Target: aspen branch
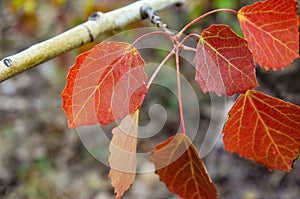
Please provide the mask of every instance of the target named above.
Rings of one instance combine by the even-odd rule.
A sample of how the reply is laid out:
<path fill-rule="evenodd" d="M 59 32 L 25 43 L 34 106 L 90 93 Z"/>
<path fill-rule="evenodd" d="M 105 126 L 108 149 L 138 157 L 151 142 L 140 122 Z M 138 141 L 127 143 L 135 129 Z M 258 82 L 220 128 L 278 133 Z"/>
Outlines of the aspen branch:
<path fill-rule="evenodd" d="M 92 41 L 104 32 L 113 30 L 117 28 L 121 28 L 128 24 L 142 19 L 141 12 L 141 8 L 144 6 L 148 6 L 157 11 L 172 5 L 184 3 L 186 0 L 142 0 L 133 3 L 121 8 L 105 13 L 98 12 L 91 15 L 88 21 L 50 39 L 34 45 L 23 51 L 5 58 L 0 61 L 0 82 L 8 79 L 20 73 L 69 51 Z"/>

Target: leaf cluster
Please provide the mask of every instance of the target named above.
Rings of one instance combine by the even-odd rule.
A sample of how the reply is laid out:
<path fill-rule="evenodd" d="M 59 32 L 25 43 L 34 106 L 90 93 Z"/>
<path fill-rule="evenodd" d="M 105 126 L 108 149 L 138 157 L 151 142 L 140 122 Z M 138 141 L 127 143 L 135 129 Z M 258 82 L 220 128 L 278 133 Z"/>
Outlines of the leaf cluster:
<path fill-rule="evenodd" d="M 217 198 L 217 189 L 210 178 L 202 161 L 192 143 L 186 135 L 182 110 L 179 56 L 180 50 L 195 51 L 194 63 L 196 68 L 196 74 L 195 78 L 204 93 L 213 92 L 220 96 L 225 94 L 229 96 L 240 94 L 229 113 L 229 117 L 223 129 L 223 135 L 224 148 L 266 166 L 270 170 L 291 171 L 294 160 L 299 156 L 300 140 L 300 107 L 290 103 L 254 90 L 258 85 L 256 78 L 255 69 L 256 64 L 266 70 L 279 70 L 289 66 L 292 61 L 299 57 L 299 18 L 297 14 L 297 2 L 293 0 L 268 0 L 243 7 L 238 11 L 227 9 L 214 10 L 204 14 L 189 23 L 174 36 L 160 20 L 157 24 L 163 31 L 149 33 L 140 37 L 132 44 L 121 42 L 103 42 L 97 45 L 93 49 L 78 56 L 75 65 L 71 68 L 67 78 L 67 84 L 62 94 L 63 106 L 67 116 L 69 127 L 75 127 L 83 125 L 106 124 L 122 119 L 121 124 L 112 130 L 113 136 L 110 147 L 111 156 L 109 160 L 111 168 L 109 176 L 112 180 L 112 185 L 115 189 L 116 197 L 120 198 L 133 182 L 135 177 L 136 163 L 136 149 L 138 134 L 138 120 L 139 110 L 147 92 L 157 74 L 167 60 L 174 56 L 176 65 L 179 109 L 182 132 L 157 145 L 149 154 L 150 160 L 155 164 L 156 172 L 171 191 L 183 198 Z M 173 42 L 174 48 L 161 63 L 146 84 L 146 76 L 144 70 L 144 61 L 135 46 L 140 40 L 154 34 L 161 34 Z M 190 34 L 182 38 L 183 33 L 192 25 L 209 15 L 221 11 L 230 12 L 236 14 L 245 38 L 239 36 L 228 26 L 223 24 L 212 25 L 200 34 Z M 185 41 L 190 37 L 196 37 L 198 41 L 197 48 L 186 46 Z"/>

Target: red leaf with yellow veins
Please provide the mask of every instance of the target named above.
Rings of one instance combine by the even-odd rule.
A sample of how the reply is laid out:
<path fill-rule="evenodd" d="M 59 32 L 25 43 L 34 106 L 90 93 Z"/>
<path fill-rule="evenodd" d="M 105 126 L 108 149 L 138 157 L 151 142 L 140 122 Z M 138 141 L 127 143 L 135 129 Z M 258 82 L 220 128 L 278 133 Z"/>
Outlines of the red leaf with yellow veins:
<path fill-rule="evenodd" d="M 252 56 L 248 48 L 247 43 L 244 39 L 235 34 L 228 25 L 213 25 L 203 31 L 200 38 L 197 48 L 197 51 L 194 60 L 196 67 L 196 81 L 198 82 L 204 93 L 210 92 L 212 91 L 219 95 L 225 94 L 230 96 L 236 93 L 244 92 L 257 86 L 256 76 L 255 75 L 255 66 L 252 59 Z"/>
<path fill-rule="evenodd" d="M 196 149 L 192 143 L 189 138 L 182 134 L 178 134 L 171 137 L 166 141 L 156 146 L 154 150 L 150 153 L 150 159 L 154 164 L 156 169 L 156 173 L 160 176 L 161 181 L 165 183 L 170 191 L 175 193 L 182 198 L 187 199 L 204 199 L 208 198 L 212 199 L 217 198 L 217 190 L 215 186 L 211 180 L 203 163 L 198 154 Z"/>
<path fill-rule="evenodd" d="M 120 42 L 105 42 L 105 41 L 95 46 L 92 50 L 82 54 L 77 57 L 75 65 L 71 67 L 67 79 L 67 84 L 62 93 L 63 103 L 63 108 L 66 113 L 69 127 L 76 127 L 82 125 L 93 125 L 98 123 L 105 125 L 118 119 L 121 119 L 139 109 L 145 94 L 147 93 L 147 89 L 145 83 L 146 76 L 144 70 L 144 62 L 137 50 L 128 43 Z"/>
<path fill-rule="evenodd" d="M 231 152 L 236 152 L 240 155 L 264 165 L 270 170 L 276 170 L 289 171 L 292 169 L 293 161 L 299 156 L 300 138 L 300 107 L 295 105 L 250 89 L 245 94 L 241 94 L 229 112 L 229 118 L 226 123 L 223 130 L 224 135 L 223 139 L 225 148 Z"/>
<path fill-rule="evenodd" d="M 134 112 L 136 113 L 127 116 L 121 121 L 120 125 L 114 128 L 112 132 L 113 136 L 110 145 L 109 150 L 111 154 L 109 159 L 109 163 L 111 168 L 109 174 L 110 179 L 111 177 L 112 182 L 112 186 L 115 188 L 116 198 L 120 198 L 126 190 L 128 190 L 134 181 L 136 173 L 136 163 L 137 165 L 136 156 L 137 141 L 138 131 L 138 119 L 139 111 Z"/>
<path fill-rule="evenodd" d="M 289 65 L 295 59 L 299 57 L 298 51 L 299 47 L 299 34 L 298 30 L 299 26 L 299 18 L 297 12 L 297 7 L 298 3 L 294 0 L 268 0 L 264 2 L 258 2 L 252 5 L 241 8 L 238 13 L 238 18 L 246 40 L 248 41 L 248 45 L 254 56 L 255 61 L 262 67 L 266 69 L 272 69 L 274 70 L 281 69 Z"/>

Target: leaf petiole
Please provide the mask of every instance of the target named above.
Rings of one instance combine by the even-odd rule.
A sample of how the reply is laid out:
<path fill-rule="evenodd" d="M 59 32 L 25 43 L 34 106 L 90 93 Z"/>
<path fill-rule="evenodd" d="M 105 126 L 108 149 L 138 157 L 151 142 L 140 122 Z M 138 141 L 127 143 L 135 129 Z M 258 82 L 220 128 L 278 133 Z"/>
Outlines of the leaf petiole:
<path fill-rule="evenodd" d="M 168 59 L 172 57 L 175 53 L 174 48 L 164 59 L 156 69 L 150 78 L 147 84 L 147 89 L 149 89 L 151 85 L 153 82 L 153 81 L 162 67 L 166 62 Z"/>
<path fill-rule="evenodd" d="M 193 20 L 184 27 L 183 27 L 179 33 L 177 33 L 176 38 L 179 39 L 187 29 L 193 25 L 198 22 L 202 19 L 214 13 L 221 12 L 230 12 L 234 14 L 238 14 L 238 12 L 234 10 L 226 8 L 222 8 L 224 9 L 218 9 L 210 11 L 200 16 Z"/>
<path fill-rule="evenodd" d="M 196 34 L 197 33 L 194 33 L 190 34 L 186 36 L 181 40 L 179 44 L 178 43 L 179 48 L 182 48 L 184 50 L 196 52 L 198 50 L 196 49 L 195 48 L 184 45 L 184 43 L 188 38 L 193 37 L 198 37 L 196 38 L 200 39 L 200 35 Z"/>
<path fill-rule="evenodd" d="M 178 100 L 179 110 L 181 125 L 182 134 L 185 134 L 185 126 L 183 112 L 182 100 L 181 91 L 180 73 L 179 56 L 179 52 L 178 54 L 179 49 L 178 48 L 174 49 L 176 50 L 175 55 L 176 68 L 177 80 L 177 84 Z"/>
<path fill-rule="evenodd" d="M 198 52 L 197 51 L 197 49 L 195 48 L 184 45 L 182 45 L 182 49 L 188 51 Z"/>
<path fill-rule="evenodd" d="M 165 32 L 159 31 L 155 31 L 157 32 L 152 32 L 144 34 L 137 38 L 132 44 L 132 46 L 135 46 L 138 42 L 146 37 L 153 35 L 160 34 L 165 36 L 170 39 L 170 40 L 173 44 L 176 39 L 169 34 Z"/>
<path fill-rule="evenodd" d="M 200 35 L 195 33 L 190 33 L 192 34 L 189 34 L 183 38 L 179 44 L 180 47 L 188 38 L 193 37 L 197 37 L 197 39 L 200 39 L 201 36 Z"/>

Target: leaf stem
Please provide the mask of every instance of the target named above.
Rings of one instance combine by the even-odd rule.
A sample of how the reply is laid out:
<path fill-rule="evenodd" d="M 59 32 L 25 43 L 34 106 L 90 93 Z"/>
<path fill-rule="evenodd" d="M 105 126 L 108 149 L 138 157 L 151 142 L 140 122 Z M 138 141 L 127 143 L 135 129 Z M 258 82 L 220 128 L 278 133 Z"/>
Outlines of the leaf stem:
<path fill-rule="evenodd" d="M 147 84 L 147 89 L 149 89 L 151 85 L 153 82 L 153 81 L 162 67 L 166 62 L 168 59 L 172 57 L 175 53 L 174 48 L 164 59 L 156 69 L 150 78 Z"/>
<path fill-rule="evenodd" d="M 190 51 L 197 52 L 197 49 L 195 48 L 183 45 L 182 44 L 182 49 L 185 50 Z"/>
<path fill-rule="evenodd" d="M 190 33 L 192 34 L 189 34 L 182 39 L 179 44 L 180 45 L 181 45 L 189 38 L 193 36 L 193 37 L 197 37 L 199 40 L 201 36 L 200 35 L 195 33 Z"/>
<path fill-rule="evenodd" d="M 184 27 L 183 27 L 179 33 L 177 33 L 176 38 L 179 39 L 182 35 L 188 28 L 196 23 L 207 16 L 214 13 L 221 12 L 230 12 L 234 14 L 238 14 L 238 12 L 234 10 L 225 8 L 221 8 L 223 9 L 218 9 L 210 11 L 200 16 L 189 23 Z"/>
<path fill-rule="evenodd" d="M 193 34 L 190 34 L 186 36 L 182 39 L 178 45 L 178 47 L 184 49 L 182 50 L 192 51 L 196 52 L 197 50 L 197 49 L 184 45 L 184 42 L 189 38 L 193 36 L 194 37 L 198 37 L 196 38 L 200 39 L 200 35 L 195 33 L 191 33 Z"/>
<path fill-rule="evenodd" d="M 172 42 L 173 43 L 175 39 L 170 35 L 168 33 L 160 31 L 155 31 L 157 32 L 152 32 L 144 34 L 137 38 L 132 44 L 132 46 L 135 46 L 137 42 L 138 42 L 146 37 L 153 35 L 160 34 L 165 36 L 171 40 Z"/>
<path fill-rule="evenodd" d="M 178 97 L 179 111 L 182 130 L 182 134 L 185 134 L 185 126 L 183 112 L 182 99 L 181 92 L 181 88 L 180 73 L 179 56 L 179 49 L 177 46 L 175 49 L 175 59 L 176 65 L 177 81 L 177 87 Z"/>

